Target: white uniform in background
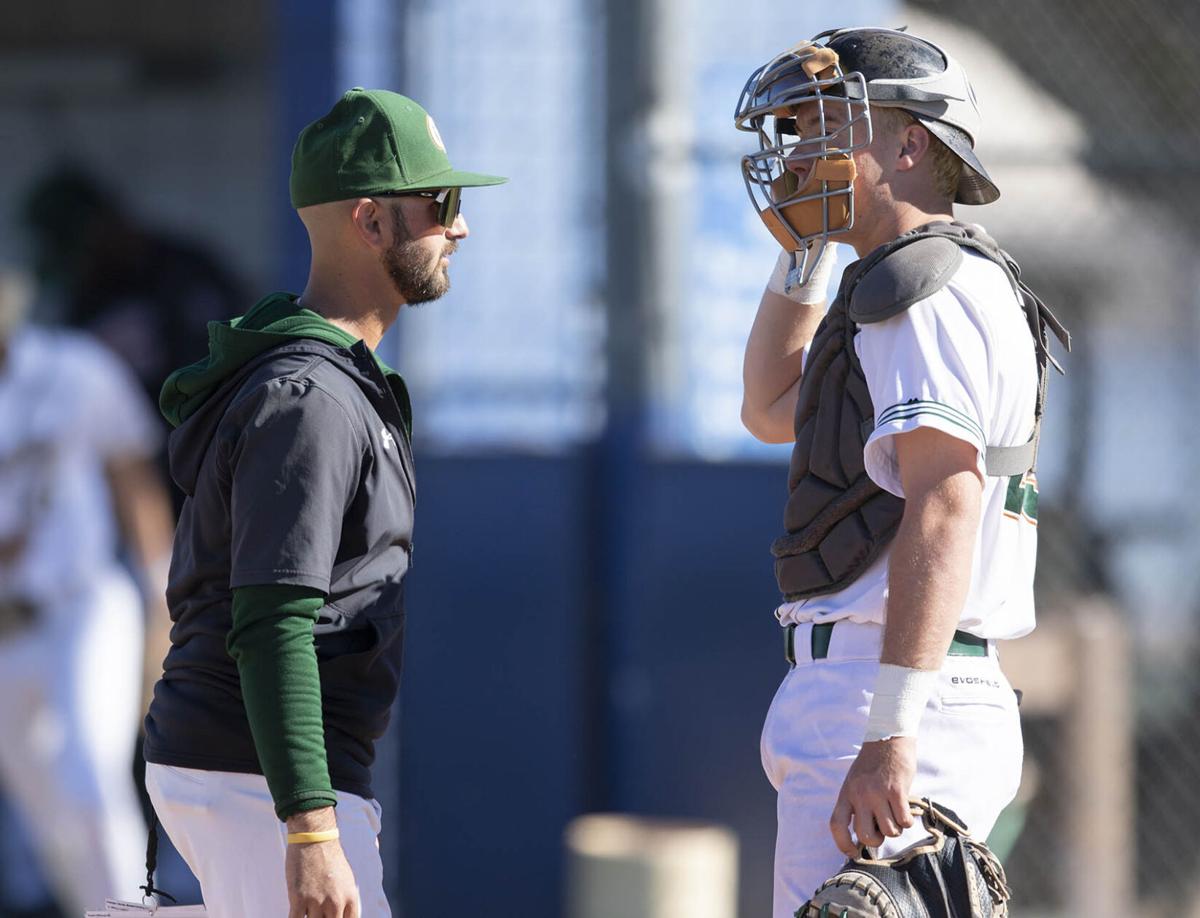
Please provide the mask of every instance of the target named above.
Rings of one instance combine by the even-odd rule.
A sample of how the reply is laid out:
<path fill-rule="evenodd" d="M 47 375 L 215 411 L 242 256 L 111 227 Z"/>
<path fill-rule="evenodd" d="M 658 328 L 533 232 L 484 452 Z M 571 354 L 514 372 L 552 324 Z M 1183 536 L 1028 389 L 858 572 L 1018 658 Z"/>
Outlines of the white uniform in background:
<path fill-rule="evenodd" d="M 865 447 L 865 469 L 878 486 L 903 498 L 892 437 L 919 427 L 932 427 L 976 446 L 984 488 L 969 591 L 957 628 L 989 642 L 986 656 L 947 656 L 937 689 L 927 704 L 917 738 L 918 772 L 911 792 L 954 809 L 977 838 L 986 838 L 1002 808 L 1016 795 L 1024 752 L 1015 695 L 999 667 L 994 640 L 1021 637 L 1034 628 L 1033 581 L 1036 550 L 1036 484 L 1032 476 L 986 477 L 983 456 L 986 444 L 1025 444 L 1033 427 L 1038 377 L 1027 319 L 1003 271 L 986 258 L 964 250 L 962 264 L 948 286 L 889 320 L 862 326 L 854 341 L 875 409 L 876 427 Z M 846 773 L 861 748 L 879 665 L 888 588 L 889 548 L 862 576 L 838 593 L 785 604 L 776 611 L 782 625 L 795 625 L 795 665 L 789 670 L 768 712 L 762 738 L 763 765 L 778 794 L 778 832 L 775 873 L 775 917 L 788 916 L 846 861 L 831 839 L 828 822 Z M 827 655 L 813 660 L 813 624 L 832 622 Z M 887 855 L 924 836 L 919 820 L 913 829 L 882 847 Z"/>
<path fill-rule="evenodd" d="M 8 338 L 8 356 L 0 365 L 0 783 L 24 820 L 47 876 L 63 904 L 78 914 L 112 896 L 135 899 L 144 876 L 145 829 L 130 767 L 139 725 L 144 625 L 142 595 L 118 558 L 117 526 L 105 472 L 106 461 L 123 457 L 153 457 L 162 436 L 151 407 L 125 367 L 99 345 L 80 334 L 24 327 Z"/>

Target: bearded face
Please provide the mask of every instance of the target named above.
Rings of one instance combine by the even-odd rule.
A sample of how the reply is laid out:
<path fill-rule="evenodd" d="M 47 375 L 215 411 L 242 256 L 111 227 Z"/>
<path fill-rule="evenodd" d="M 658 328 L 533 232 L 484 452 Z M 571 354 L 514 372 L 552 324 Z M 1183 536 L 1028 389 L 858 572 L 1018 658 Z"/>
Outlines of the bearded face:
<path fill-rule="evenodd" d="M 392 210 L 393 218 L 394 243 L 380 256 L 383 264 L 397 292 L 407 305 L 415 305 L 438 299 L 450 289 L 448 266 L 442 261 L 457 249 L 457 243 L 439 235 L 435 237 L 426 236 L 414 238 L 399 207 Z"/>

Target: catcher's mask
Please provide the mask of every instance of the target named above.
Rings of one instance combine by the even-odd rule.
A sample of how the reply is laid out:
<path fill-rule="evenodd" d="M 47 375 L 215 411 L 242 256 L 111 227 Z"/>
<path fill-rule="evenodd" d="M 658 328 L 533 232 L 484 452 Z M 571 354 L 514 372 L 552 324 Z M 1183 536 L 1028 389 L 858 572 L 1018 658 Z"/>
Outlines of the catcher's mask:
<path fill-rule="evenodd" d="M 782 53 L 752 73 L 742 91 L 735 115 L 736 128 L 757 134 L 759 150 L 742 158 L 742 171 L 751 202 L 773 236 L 785 250 L 806 255 L 811 242 L 845 232 L 854 222 L 853 182 L 856 174 L 851 152 L 869 144 L 871 137 L 866 81 L 860 72 L 845 73 L 836 50 L 813 42 L 803 42 Z M 812 266 L 801 265 L 804 281 Z"/>
<path fill-rule="evenodd" d="M 788 250 L 805 254 L 812 243 L 847 231 L 854 222 L 853 182 L 855 171 L 851 153 L 871 142 L 870 106 L 902 108 L 961 159 L 963 167 L 954 202 L 980 205 L 996 200 L 1000 193 L 973 151 L 981 120 L 973 91 L 962 67 L 938 46 L 900 30 L 861 28 L 827 31 L 779 55 L 752 74 L 741 94 L 735 118 L 737 128 L 757 133 L 760 151 L 743 158 L 743 173 L 752 202 L 774 237 Z M 797 120 L 804 126 L 797 134 Z"/>

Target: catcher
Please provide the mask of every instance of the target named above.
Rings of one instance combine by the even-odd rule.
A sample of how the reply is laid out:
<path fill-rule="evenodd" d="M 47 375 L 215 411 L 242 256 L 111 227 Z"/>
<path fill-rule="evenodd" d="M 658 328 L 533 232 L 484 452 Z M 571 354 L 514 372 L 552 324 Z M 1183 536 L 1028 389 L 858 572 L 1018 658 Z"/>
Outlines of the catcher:
<path fill-rule="evenodd" d="M 983 839 L 1018 787 L 1023 757 L 1017 700 L 998 664 L 996 641 L 1023 636 L 1034 627 L 1033 582 L 1037 528 L 1036 452 L 1049 364 L 1048 329 L 1067 344 L 1067 334 L 1023 283 L 1016 263 L 978 226 L 956 222 L 952 205 L 992 203 L 1000 194 L 973 150 L 980 116 L 965 72 L 942 48 L 902 31 L 870 28 L 830 31 L 781 53 L 751 74 L 738 103 L 735 125 L 758 139 L 758 150 L 743 159 L 744 179 L 756 210 L 783 250 L 759 306 L 745 353 L 743 421 L 756 438 L 794 444 L 783 535 L 773 545 L 788 671 L 767 715 L 761 745 L 763 765 L 778 794 L 774 918 L 791 918 L 819 885 L 865 845 L 887 856 L 924 837 L 906 802 L 915 794 L 951 806 Z M 828 314 L 823 303 L 834 264 L 834 240 L 852 246 L 860 259 L 846 269 Z M 837 884 L 814 901 L 833 915 L 871 915 L 856 900 L 836 898 Z"/>

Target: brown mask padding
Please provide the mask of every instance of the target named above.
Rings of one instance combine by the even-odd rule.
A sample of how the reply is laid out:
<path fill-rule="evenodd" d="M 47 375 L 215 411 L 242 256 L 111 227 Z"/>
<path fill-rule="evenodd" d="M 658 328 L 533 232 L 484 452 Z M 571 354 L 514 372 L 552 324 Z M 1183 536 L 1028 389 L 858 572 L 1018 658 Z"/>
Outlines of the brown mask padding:
<path fill-rule="evenodd" d="M 814 49 L 810 57 L 803 61 L 801 65 L 803 70 L 811 77 L 818 80 L 833 78 L 836 74 L 836 66 L 838 62 L 838 54 L 827 46 Z"/>
<path fill-rule="evenodd" d="M 856 165 L 848 155 L 835 155 L 816 160 L 803 188 L 798 190 L 796 173 L 788 171 L 771 183 L 770 192 L 773 201 L 785 201 L 803 194 L 814 194 L 821 191 L 820 182 L 826 182 L 825 191 L 834 193 L 832 197 L 802 201 L 775 209 L 768 207 L 760 210 L 760 216 L 772 235 L 786 251 L 798 250 L 800 245 L 791 232 L 802 238 L 820 235 L 825 231 L 824 208 L 828 206 L 828 227 L 831 232 L 846 229 L 850 220 L 850 187 L 856 175 Z"/>

